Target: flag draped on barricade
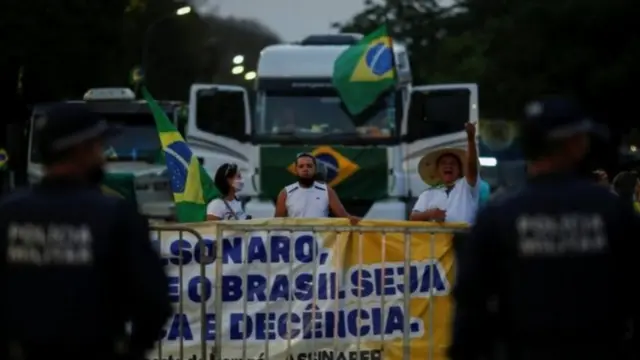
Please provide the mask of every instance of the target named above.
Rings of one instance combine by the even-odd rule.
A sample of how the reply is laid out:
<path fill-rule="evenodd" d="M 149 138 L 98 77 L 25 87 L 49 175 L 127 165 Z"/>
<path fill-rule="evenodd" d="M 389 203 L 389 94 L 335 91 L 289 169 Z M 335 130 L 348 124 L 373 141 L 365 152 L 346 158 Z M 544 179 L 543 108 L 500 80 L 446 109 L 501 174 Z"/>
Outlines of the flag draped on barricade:
<path fill-rule="evenodd" d="M 463 225 L 449 229 L 401 221 L 363 221 L 359 227 L 350 227 L 343 219 L 269 219 L 228 222 L 212 222 L 186 225 L 201 237 L 173 230 L 154 232 L 153 237 L 170 277 L 169 293 L 178 311 L 163 333 L 158 353 L 164 358 L 201 358 L 200 345 L 205 346 L 210 357 L 218 360 L 237 359 L 285 359 L 300 360 L 325 359 L 366 360 L 389 359 L 444 359 L 449 337 L 452 306 L 450 295 L 454 265 L 452 238 L 453 232 L 466 230 Z"/>

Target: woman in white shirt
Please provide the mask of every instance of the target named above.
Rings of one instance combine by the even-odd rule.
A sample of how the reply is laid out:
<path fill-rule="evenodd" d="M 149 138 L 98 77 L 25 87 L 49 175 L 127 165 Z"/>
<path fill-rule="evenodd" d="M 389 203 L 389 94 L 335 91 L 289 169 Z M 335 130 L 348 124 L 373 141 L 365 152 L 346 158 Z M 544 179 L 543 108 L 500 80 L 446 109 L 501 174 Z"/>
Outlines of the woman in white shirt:
<path fill-rule="evenodd" d="M 424 156 L 420 162 L 418 171 L 422 178 L 430 187 L 420 195 L 410 216 L 411 221 L 465 222 L 469 224 L 473 223 L 478 208 L 479 198 L 479 190 L 478 161 L 475 124 L 467 123 L 465 127 L 467 135 L 467 152 L 461 149 L 445 148 L 436 150 Z"/>
<path fill-rule="evenodd" d="M 244 185 L 244 182 L 236 164 L 225 163 L 217 169 L 214 179 L 214 184 L 223 196 L 221 198 L 215 199 L 208 204 L 207 209 L 207 220 L 242 220 L 251 218 L 249 215 L 245 214 L 241 203 L 236 196 L 237 192 L 241 191 Z"/>

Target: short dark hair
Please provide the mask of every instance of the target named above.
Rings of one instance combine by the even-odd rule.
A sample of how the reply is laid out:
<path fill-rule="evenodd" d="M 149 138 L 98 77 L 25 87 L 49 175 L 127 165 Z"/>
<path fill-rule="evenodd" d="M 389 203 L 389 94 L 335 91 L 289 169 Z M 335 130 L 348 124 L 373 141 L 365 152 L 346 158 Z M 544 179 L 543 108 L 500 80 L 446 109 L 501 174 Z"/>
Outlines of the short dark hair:
<path fill-rule="evenodd" d="M 229 178 L 236 176 L 237 172 L 238 172 L 238 168 L 236 164 L 229 163 L 225 163 L 218 168 L 214 177 L 214 184 L 220 193 L 225 196 L 229 194 L 230 188 L 228 181 Z"/>
<path fill-rule="evenodd" d="M 525 159 L 532 161 L 540 160 L 540 159 L 551 156 L 561 153 L 564 144 L 564 140 L 545 140 L 541 139 L 536 141 L 523 141 L 522 146 L 522 151 Z"/>
<path fill-rule="evenodd" d="M 564 143 L 564 139 L 548 139 L 541 128 L 533 121 L 525 119 L 520 123 L 520 132 L 522 135 L 520 136 L 521 148 L 523 156 L 526 160 L 533 161 L 556 154 L 560 151 Z"/>
<path fill-rule="evenodd" d="M 314 165 L 317 165 L 317 160 L 315 156 L 310 153 L 302 152 L 304 153 L 298 153 L 296 156 L 296 161 L 295 159 L 296 166 L 298 161 L 301 158 L 309 158 L 313 160 Z"/>

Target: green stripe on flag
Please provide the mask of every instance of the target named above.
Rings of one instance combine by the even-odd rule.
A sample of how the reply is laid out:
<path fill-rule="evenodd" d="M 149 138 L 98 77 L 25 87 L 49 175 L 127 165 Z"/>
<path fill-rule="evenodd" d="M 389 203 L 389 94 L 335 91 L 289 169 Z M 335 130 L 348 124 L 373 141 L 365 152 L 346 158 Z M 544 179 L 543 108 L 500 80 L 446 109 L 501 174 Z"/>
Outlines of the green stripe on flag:
<path fill-rule="evenodd" d="M 198 160 L 166 114 L 149 92 L 146 87 L 142 85 L 142 94 L 153 114 L 164 154 L 165 163 L 171 177 L 171 186 L 176 207 L 176 215 L 179 222 L 200 222 L 206 220 L 206 207 L 210 201 L 219 196 L 219 192 L 215 187 L 212 180 L 200 164 Z"/>

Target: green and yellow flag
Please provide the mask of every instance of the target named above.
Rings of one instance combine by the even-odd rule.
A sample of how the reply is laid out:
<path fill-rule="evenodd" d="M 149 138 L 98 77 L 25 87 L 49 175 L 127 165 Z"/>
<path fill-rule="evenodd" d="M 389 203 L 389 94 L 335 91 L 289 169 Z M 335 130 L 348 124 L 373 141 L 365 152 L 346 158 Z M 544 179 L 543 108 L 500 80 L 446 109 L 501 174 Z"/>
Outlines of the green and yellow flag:
<path fill-rule="evenodd" d="M 102 183 L 101 188 L 104 195 L 115 196 L 123 198 L 137 204 L 137 201 L 134 184 L 135 178 L 134 174 L 130 173 L 107 173 Z"/>
<path fill-rule="evenodd" d="M 180 134 L 162 109 L 146 88 L 142 85 L 142 94 L 153 114 L 164 154 L 165 162 L 171 178 L 171 187 L 173 192 L 177 218 L 179 222 L 198 222 L 206 220 L 206 208 L 208 203 L 220 194 L 207 173 L 202 167 Z"/>
<path fill-rule="evenodd" d="M 9 156 L 6 150 L 2 148 L 0 148 L 0 170 L 3 170 L 7 165 L 9 160 Z"/>
<path fill-rule="evenodd" d="M 346 107 L 351 114 L 356 115 L 362 112 L 370 106 L 386 91 L 396 85 L 395 63 L 391 37 L 387 33 L 386 25 L 378 29 L 364 38 L 358 43 L 345 50 L 335 61 L 332 81 Z"/>

